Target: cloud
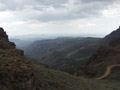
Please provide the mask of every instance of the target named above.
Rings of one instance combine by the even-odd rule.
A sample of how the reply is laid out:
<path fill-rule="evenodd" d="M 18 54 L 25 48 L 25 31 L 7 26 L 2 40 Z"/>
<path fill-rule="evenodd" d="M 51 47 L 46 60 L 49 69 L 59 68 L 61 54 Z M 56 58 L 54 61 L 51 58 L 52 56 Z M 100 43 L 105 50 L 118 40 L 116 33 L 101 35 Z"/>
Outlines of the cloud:
<path fill-rule="evenodd" d="M 97 35 L 100 33 L 105 33 L 104 35 L 111 32 L 113 29 L 117 27 L 120 22 L 119 17 L 120 19 L 120 15 L 119 10 L 120 12 L 119 0 L 0 0 L 0 25 L 4 27 L 7 32 L 11 35 L 33 34 L 90 34 L 94 33 Z"/>
<path fill-rule="evenodd" d="M 83 18 L 95 18 L 100 16 L 101 14 L 101 10 L 105 9 L 106 8 L 110 5 L 117 1 L 118 0 L 6 0 L 0 0 L 0 10 L 3 11 L 9 10 L 10 11 L 14 11 L 14 16 L 20 19 L 29 20 L 29 19 L 41 21 L 46 22 L 46 21 L 50 21 L 67 20 Z"/>

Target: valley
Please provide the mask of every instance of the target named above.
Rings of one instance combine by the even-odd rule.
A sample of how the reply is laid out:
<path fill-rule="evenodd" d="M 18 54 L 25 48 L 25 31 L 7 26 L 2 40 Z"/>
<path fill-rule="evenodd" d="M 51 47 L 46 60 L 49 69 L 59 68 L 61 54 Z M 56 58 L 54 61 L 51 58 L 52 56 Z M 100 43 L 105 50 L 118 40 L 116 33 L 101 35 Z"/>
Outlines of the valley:
<path fill-rule="evenodd" d="M 15 44 L 14 43 L 9 41 L 8 37 L 4 31 L 3 28 L 0 28 L 0 42 L 3 42 L 1 43 L 0 44 L 0 90 L 119 90 L 120 88 L 120 81 L 115 79 L 96 80 L 95 78 L 89 78 L 77 77 L 64 72 L 54 70 L 50 68 L 44 67 L 39 63 L 38 63 L 31 59 L 25 56 L 24 57 L 24 52 L 23 50 L 19 50 L 15 48 Z"/>

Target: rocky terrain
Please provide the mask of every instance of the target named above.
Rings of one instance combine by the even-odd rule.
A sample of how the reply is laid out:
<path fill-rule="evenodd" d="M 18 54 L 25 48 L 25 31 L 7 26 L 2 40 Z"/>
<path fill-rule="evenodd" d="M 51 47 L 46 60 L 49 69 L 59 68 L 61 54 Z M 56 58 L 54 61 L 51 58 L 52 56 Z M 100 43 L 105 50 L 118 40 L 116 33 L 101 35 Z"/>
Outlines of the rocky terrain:
<path fill-rule="evenodd" d="M 46 68 L 42 66 L 38 63 L 24 56 L 24 52 L 21 50 L 17 50 L 14 43 L 10 42 L 9 41 L 6 34 L 3 29 L 1 27 L 0 30 L 4 32 L 0 32 L 0 41 L 1 39 L 0 48 L 0 90 L 120 90 L 120 81 L 116 80 L 102 80 L 90 79 L 73 76 L 63 72 L 53 70 L 49 68 Z M 7 46 L 2 44 L 6 44 L 7 42 Z"/>
<path fill-rule="evenodd" d="M 109 69 L 111 67 L 113 67 L 109 70 L 111 71 L 107 70 L 109 71 L 107 72 L 110 72 L 109 75 L 108 75 L 102 79 L 106 78 L 104 79 L 115 79 L 120 80 L 120 70 L 119 72 L 120 66 L 119 67 L 120 62 L 120 58 L 119 60 L 120 56 L 120 28 L 116 29 L 118 30 L 112 32 L 112 33 L 108 35 L 104 38 L 103 37 L 102 41 L 106 41 L 107 39 L 109 41 L 108 45 L 101 46 L 97 51 L 90 59 L 90 60 L 86 65 L 86 66 L 82 68 L 77 72 L 79 76 L 80 75 L 84 75 L 88 77 L 93 77 L 93 78 L 102 76 L 102 74 L 103 76 L 105 72 L 106 74 L 107 68 Z"/>

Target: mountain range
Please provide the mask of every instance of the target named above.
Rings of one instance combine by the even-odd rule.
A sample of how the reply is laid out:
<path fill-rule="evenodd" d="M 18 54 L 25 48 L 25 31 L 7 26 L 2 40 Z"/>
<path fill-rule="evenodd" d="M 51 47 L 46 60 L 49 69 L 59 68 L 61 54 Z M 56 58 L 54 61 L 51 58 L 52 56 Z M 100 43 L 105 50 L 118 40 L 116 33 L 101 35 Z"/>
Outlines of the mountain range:
<path fill-rule="evenodd" d="M 108 79 L 115 79 L 120 80 L 120 70 L 119 72 L 120 66 L 119 68 L 120 64 L 120 59 L 119 61 L 120 55 L 120 26 L 118 29 L 114 31 L 110 34 L 106 36 L 106 37 L 101 40 L 102 42 L 109 43 L 102 46 L 97 50 L 95 54 L 93 54 L 89 60 L 89 62 L 84 67 L 80 68 L 81 69 L 77 71 L 77 75 L 82 76 L 80 75 L 84 76 L 83 75 L 87 77 L 99 77 L 103 75 L 103 78 Z M 104 73 L 106 73 L 105 77 L 104 78 Z M 107 75 L 106 71 L 107 73 L 107 70 L 109 74 Z M 108 70 L 106 69 L 110 69 L 110 71 Z M 111 68 L 112 67 L 114 68 Z"/>
<path fill-rule="evenodd" d="M 76 64 L 83 62 L 85 63 L 92 54 L 95 53 L 96 49 L 100 46 L 97 43 L 98 40 L 100 40 L 100 38 L 89 38 L 91 37 L 85 38 L 77 37 L 79 38 L 68 37 L 64 38 L 66 37 L 62 38 L 52 39 L 37 41 L 36 41 L 29 45 L 25 50 L 25 55 L 31 58 L 32 58 L 42 64 L 46 66 L 48 66 L 55 69 L 63 71 L 70 73 L 71 73 L 76 69 L 78 65 Z"/>
<path fill-rule="evenodd" d="M 108 35 L 107 35 L 103 38 L 93 38 L 89 37 L 85 38 L 80 37 L 76 38 L 68 37 L 70 38 L 64 38 L 50 39 L 46 40 L 36 41 L 29 45 L 25 50 L 25 55 L 31 58 L 32 58 L 37 61 L 43 65 L 50 67 L 57 70 L 64 71 L 69 73 L 73 73 L 78 70 L 79 70 L 79 68 L 83 67 L 89 62 L 89 58 L 94 54 L 99 47 L 103 45 L 108 45 L 109 47 L 109 42 L 113 39 L 119 37 L 120 33 L 120 28 L 118 28 L 118 29 L 114 31 Z"/>
<path fill-rule="evenodd" d="M 90 78 L 77 77 L 64 72 L 54 70 L 48 67 L 45 68 L 45 67 L 31 59 L 25 56 L 24 57 L 24 52 L 25 51 L 16 49 L 16 47 L 14 43 L 9 41 L 8 37 L 3 29 L 4 28 L 0 28 L 0 69 L 0 90 L 120 90 L 120 81 L 116 79 L 113 78 L 104 80 L 97 80 L 95 77 L 94 79 Z M 108 53 L 108 52 L 106 53 L 107 49 L 106 47 L 106 50 L 101 53 L 109 54 L 107 55 L 103 55 L 102 59 L 109 57 L 110 54 L 112 56 L 111 61 L 114 61 L 114 62 L 115 63 L 111 62 L 113 64 L 119 64 L 119 61 L 115 61 L 118 59 L 112 55 L 112 52 Z M 119 47 L 119 39 L 113 39 L 115 40 L 111 41 L 110 46 L 113 50 L 117 47 Z M 98 53 L 91 57 L 91 60 L 88 65 L 87 65 L 89 68 L 89 64 L 90 64 L 95 61 L 94 58 L 96 55 L 97 57 L 95 58 L 99 60 L 99 57 L 97 56 L 102 55 Z M 116 50 L 114 54 L 119 55 L 119 52 Z M 115 68 L 115 71 L 111 73 L 118 73 Z M 110 62 L 105 61 L 109 64 Z M 100 50 L 99 48 L 98 52 Z M 95 63 L 96 65 L 96 62 Z M 118 71 L 118 68 L 117 69 Z"/>

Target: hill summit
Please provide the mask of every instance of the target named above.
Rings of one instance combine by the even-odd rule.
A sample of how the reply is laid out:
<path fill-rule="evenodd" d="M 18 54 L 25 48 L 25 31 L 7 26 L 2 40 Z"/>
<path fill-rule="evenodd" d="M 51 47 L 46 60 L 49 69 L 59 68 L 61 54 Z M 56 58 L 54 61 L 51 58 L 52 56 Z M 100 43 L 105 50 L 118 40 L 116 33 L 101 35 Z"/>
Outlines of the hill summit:
<path fill-rule="evenodd" d="M 4 38 L 4 39 L 8 40 L 8 36 L 4 30 L 4 29 L 0 27 L 0 38 Z"/>
<path fill-rule="evenodd" d="M 103 43 L 108 44 L 109 44 L 110 41 L 119 37 L 120 37 L 120 25 L 119 28 L 115 30 L 106 36 L 101 40 L 102 42 L 101 43 L 105 44 Z"/>
<path fill-rule="evenodd" d="M 0 49 L 9 49 L 17 47 L 16 46 L 13 42 L 9 42 L 8 36 L 2 27 L 1 29 L 0 27 Z"/>

